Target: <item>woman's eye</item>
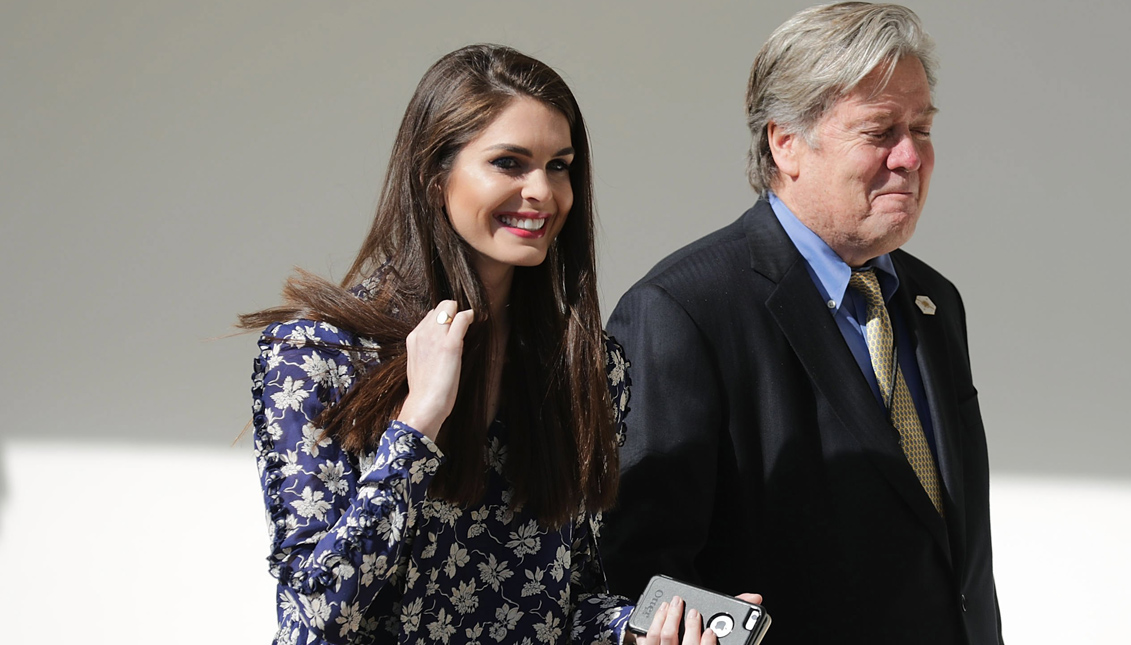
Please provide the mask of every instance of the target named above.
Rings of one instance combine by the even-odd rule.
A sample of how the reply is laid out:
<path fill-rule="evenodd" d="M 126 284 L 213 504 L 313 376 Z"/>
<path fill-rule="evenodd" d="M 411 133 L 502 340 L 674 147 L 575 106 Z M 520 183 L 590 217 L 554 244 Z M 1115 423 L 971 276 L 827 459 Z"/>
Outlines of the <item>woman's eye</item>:
<path fill-rule="evenodd" d="M 557 159 L 551 161 L 547 167 L 549 171 L 556 172 L 568 172 L 570 168 L 570 163 L 564 160 Z"/>
<path fill-rule="evenodd" d="M 496 167 L 503 170 L 510 170 L 517 169 L 519 165 L 518 161 L 512 157 L 502 157 L 491 161 L 491 164 Z"/>

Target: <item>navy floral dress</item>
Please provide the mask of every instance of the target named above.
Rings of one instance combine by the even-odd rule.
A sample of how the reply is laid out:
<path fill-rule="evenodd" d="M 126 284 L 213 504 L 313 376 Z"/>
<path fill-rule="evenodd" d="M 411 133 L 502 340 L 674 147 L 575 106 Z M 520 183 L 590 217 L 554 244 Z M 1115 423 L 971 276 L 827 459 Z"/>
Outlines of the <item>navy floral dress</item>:
<path fill-rule="evenodd" d="M 498 421 L 490 427 L 483 467 L 489 469 L 488 490 L 480 506 L 464 508 L 428 496 L 428 484 L 445 457 L 435 443 L 406 424 L 391 422 L 374 453 L 355 455 L 343 450 L 313 423 L 325 407 L 339 400 L 355 379 L 358 366 L 379 360 L 379 346 L 326 323 L 300 320 L 270 326 L 262 336 L 253 374 L 255 449 L 267 509 L 271 542 L 270 571 L 277 579 L 278 645 L 325 643 L 620 643 L 631 607 L 626 599 L 607 594 L 604 574 L 595 545 L 601 517 L 583 512 L 559 530 L 546 530 L 533 515 L 509 504 L 514 491 L 502 474 L 507 455 L 506 428 Z M 619 428 L 627 409 L 628 387 L 623 349 L 607 338 L 607 374 Z"/>

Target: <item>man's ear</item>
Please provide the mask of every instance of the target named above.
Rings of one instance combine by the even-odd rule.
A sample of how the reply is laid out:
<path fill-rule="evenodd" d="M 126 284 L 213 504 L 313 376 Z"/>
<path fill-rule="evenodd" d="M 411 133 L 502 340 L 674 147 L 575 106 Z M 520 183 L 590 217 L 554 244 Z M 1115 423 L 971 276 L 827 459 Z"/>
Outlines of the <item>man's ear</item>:
<path fill-rule="evenodd" d="M 780 173 L 794 179 L 798 176 L 800 163 L 799 156 L 799 147 L 805 145 L 799 134 L 786 132 L 786 129 L 772 121 L 767 124 L 767 141 L 776 166 Z"/>

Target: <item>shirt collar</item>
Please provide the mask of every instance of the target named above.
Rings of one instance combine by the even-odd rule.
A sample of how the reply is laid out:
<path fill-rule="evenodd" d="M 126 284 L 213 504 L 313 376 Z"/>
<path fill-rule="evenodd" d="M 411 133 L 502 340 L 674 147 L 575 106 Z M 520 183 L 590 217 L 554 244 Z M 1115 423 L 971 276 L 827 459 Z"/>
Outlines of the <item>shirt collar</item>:
<path fill-rule="evenodd" d="M 827 243 L 800 221 L 776 194 L 769 190 L 768 195 L 771 207 L 788 236 L 805 260 L 810 275 L 834 316 L 843 304 L 852 270 Z M 867 262 L 866 266 L 874 268 L 881 285 L 885 301 L 889 300 L 898 287 L 899 281 L 889 254 L 884 254 Z"/>

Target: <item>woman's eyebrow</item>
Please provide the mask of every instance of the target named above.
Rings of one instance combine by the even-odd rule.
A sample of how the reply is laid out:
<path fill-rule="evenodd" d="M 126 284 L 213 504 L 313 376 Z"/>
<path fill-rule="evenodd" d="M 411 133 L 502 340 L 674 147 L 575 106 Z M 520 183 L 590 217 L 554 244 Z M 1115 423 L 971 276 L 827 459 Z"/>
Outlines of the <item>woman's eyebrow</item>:
<path fill-rule="evenodd" d="M 534 157 L 533 152 L 527 148 L 512 144 L 502 143 L 488 147 L 487 150 L 492 151 L 498 150 L 510 152 L 529 157 Z M 566 147 L 551 155 L 554 157 L 567 156 L 575 153 L 574 147 Z"/>

